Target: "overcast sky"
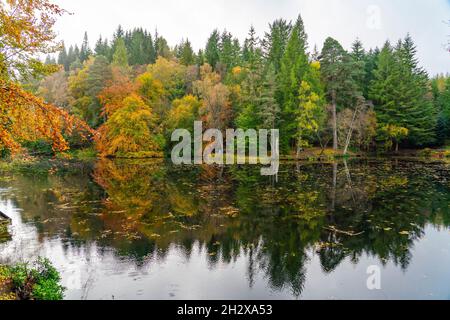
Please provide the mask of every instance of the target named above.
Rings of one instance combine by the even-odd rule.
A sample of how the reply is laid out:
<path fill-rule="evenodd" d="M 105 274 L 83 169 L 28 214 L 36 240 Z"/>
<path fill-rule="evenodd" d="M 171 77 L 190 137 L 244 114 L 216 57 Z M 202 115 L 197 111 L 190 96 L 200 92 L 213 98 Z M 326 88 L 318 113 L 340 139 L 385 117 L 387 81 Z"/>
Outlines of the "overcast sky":
<path fill-rule="evenodd" d="M 450 29 L 444 22 L 450 20 L 450 0 L 76 0 L 53 0 L 74 15 L 61 17 L 56 26 L 60 39 L 65 41 L 67 45 L 81 42 L 84 31 L 88 32 L 92 46 L 100 34 L 111 39 L 112 34 L 120 23 L 125 29 L 140 27 L 153 31 L 157 28 L 159 34 L 165 37 L 172 47 L 183 38 L 188 38 L 196 50 L 203 47 L 211 31 L 216 28 L 228 30 L 241 40 L 246 38 L 250 25 L 254 25 L 259 36 L 263 36 L 268 29 L 268 23 L 280 17 L 289 20 L 295 20 L 298 14 L 302 14 L 311 47 L 317 44 L 320 49 L 326 36 L 332 36 L 342 43 L 348 49 L 357 36 L 362 40 L 366 48 L 381 46 L 387 38 L 394 42 L 410 32 L 417 45 L 420 62 L 431 74 L 450 72 L 450 53 L 443 48 L 449 39 Z"/>

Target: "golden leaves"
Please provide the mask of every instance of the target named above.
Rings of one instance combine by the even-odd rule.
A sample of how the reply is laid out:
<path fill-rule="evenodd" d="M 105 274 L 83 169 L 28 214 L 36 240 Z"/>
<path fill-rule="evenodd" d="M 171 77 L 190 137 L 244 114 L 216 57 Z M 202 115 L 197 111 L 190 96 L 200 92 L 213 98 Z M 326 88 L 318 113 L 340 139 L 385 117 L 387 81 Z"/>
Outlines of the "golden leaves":
<path fill-rule="evenodd" d="M 87 124 L 63 110 L 53 105 L 44 103 L 43 100 L 24 90 L 18 85 L 0 79 L 0 147 L 6 148 L 14 152 L 19 151 L 21 142 L 26 141 L 36 141 L 40 139 L 51 141 L 54 152 L 59 152 L 66 151 L 69 147 L 64 135 L 71 135 L 75 129 L 86 139 L 89 134 L 94 135 L 95 133 Z"/>

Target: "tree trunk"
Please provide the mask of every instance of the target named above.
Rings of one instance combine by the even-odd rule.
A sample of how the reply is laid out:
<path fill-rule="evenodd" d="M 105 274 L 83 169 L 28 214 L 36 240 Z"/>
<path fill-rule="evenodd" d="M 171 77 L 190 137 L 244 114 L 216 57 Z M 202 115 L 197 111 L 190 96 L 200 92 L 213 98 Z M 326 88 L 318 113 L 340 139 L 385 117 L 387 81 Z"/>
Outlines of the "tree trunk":
<path fill-rule="evenodd" d="M 349 145 L 350 147 L 351 139 L 353 134 L 353 130 L 354 122 L 355 122 L 358 111 L 358 108 L 356 108 L 353 115 L 346 141 L 344 152 L 343 154 L 346 155 L 348 151 Z"/>
<path fill-rule="evenodd" d="M 335 98 L 336 94 L 337 93 L 333 92 L 332 97 L 332 116 L 333 136 L 333 150 L 336 151 L 338 150 L 338 144 L 337 125 L 337 115 L 336 96 Z"/>
<path fill-rule="evenodd" d="M 395 153 L 398 154 L 399 152 L 399 144 L 397 141 L 396 144 Z"/>

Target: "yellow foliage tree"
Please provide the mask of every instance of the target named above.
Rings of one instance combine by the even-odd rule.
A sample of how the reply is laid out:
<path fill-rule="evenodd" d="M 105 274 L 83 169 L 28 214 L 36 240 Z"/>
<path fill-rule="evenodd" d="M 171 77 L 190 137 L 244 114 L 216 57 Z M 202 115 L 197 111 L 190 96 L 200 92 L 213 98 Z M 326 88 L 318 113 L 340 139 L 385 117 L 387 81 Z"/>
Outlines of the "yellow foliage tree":
<path fill-rule="evenodd" d="M 187 95 L 181 99 L 177 99 L 173 101 L 171 110 L 169 113 L 168 118 L 166 124 L 166 128 L 171 132 L 176 129 L 182 129 L 193 130 L 194 123 L 197 119 L 199 110 L 201 108 L 202 104 L 197 97 L 191 95 Z"/>
<path fill-rule="evenodd" d="M 161 136 L 155 133 L 156 129 L 156 118 L 152 112 L 152 110 L 137 94 L 132 94 L 123 100 L 123 106 L 115 112 L 99 130 L 99 135 L 96 142 L 96 146 L 102 157 L 132 158 L 161 156 L 162 144 L 162 140 Z"/>

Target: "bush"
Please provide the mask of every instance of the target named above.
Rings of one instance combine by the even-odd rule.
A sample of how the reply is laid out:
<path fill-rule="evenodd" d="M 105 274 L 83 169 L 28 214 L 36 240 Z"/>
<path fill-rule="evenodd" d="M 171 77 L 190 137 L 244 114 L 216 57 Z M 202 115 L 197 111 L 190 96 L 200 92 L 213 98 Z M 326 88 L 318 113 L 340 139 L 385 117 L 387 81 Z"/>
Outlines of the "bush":
<path fill-rule="evenodd" d="M 425 148 L 427 149 L 424 149 L 418 152 L 418 156 L 423 157 L 431 157 L 433 152 L 433 150 L 429 148 Z"/>
<path fill-rule="evenodd" d="M 54 152 L 52 148 L 52 144 L 46 141 L 42 140 L 37 141 L 24 142 L 23 144 L 23 148 L 24 147 L 27 149 L 30 154 L 37 155 L 45 155 L 49 156 L 54 154 Z"/>
<path fill-rule="evenodd" d="M 18 264 L 14 266 L 3 268 L 2 274 L 11 280 L 13 290 L 19 299 L 24 300 L 62 300 L 64 296 L 64 292 L 65 288 L 60 285 L 61 278 L 57 270 L 56 270 L 48 259 L 39 258 L 30 268 L 30 264 L 24 263 Z"/>

